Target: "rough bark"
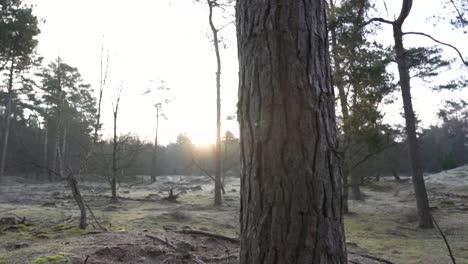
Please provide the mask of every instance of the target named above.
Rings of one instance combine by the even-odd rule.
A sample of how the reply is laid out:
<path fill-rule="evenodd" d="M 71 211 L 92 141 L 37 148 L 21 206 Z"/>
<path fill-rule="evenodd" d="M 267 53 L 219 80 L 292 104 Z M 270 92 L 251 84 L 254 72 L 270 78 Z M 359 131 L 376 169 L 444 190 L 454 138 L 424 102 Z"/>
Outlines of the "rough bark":
<path fill-rule="evenodd" d="M 334 107 L 334 93 L 331 80 L 325 12 L 325 1 L 307 0 L 302 1 L 286 0 L 238 0 L 236 6 L 239 65 L 239 105 L 238 114 L 240 125 L 242 171 L 241 180 L 241 244 L 240 263 L 346 263 L 346 253 L 342 213 L 341 176 L 337 152 L 336 125 Z"/>
<path fill-rule="evenodd" d="M 6 158 L 9 140 L 10 127 L 11 123 L 11 115 L 13 95 L 13 88 L 14 66 L 14 59 L 12 59 L 11 62 L 9 77 L 8 82 L 8 95 L 5 112 L 5 123 L 4 128 L 2 150 L 1 154 L 0 169 L 0 177 L 3 177 L 5 169 L 6 163 Z"/>
<path fill-rule="evenodd" d="M 416 125 L 415 116 L 412 104 L 409 68 L 408 67 L 405 56 L 405 50 L 403 44 L 403 40 L 402 25 L 409 14 L 412 6 L 412 0 L 404 0 L 401 12 L 398 18 L 393 24 L 393 33 L 394 37 L 396 58 L 400 80 L 399 81 L 401 88 L 406 126 L 407 139 L 411 164 L 413 185 L 415 193 L 418 213 L 419 226 L 422 228 L 432 228 L 433 225 L 430 213 L 429 203 L 422 170 L 420 152 L 416 131 Z"/>
<path fill-rule="evenodd" d="M 217 107 L 217 113 L 216 111 L 217 121 L 216 141 L 215 152 L 215 177 L 214 200 L 214 205 L 219 207 L 222 203 L 221 186 L 222 185 L 221 178 L 221 114 L 221 103 L 220 94 L 221 82 L 220 78 L 221 72 L 221 60 L 220 55 L 219 44 L 218 31 L 213 22 L 213 8 L 217 5 L 216 0 L 207 0 L 209 8 L 209 24 L 213 34 L 213 44 L 215 49 L 216 61 L 217 65 L 216 78 L 216 87 L 217 99 L 216 103 Z"/>

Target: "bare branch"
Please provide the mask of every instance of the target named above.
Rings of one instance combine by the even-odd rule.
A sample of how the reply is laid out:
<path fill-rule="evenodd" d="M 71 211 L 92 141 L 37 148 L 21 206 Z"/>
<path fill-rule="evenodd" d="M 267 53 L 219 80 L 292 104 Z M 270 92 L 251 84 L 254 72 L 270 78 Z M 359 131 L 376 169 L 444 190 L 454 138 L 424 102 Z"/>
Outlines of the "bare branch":
<path fill-rule="evenodd" d="M 462 55 L 460 51 L 454 46 L 448 43 L 443 42 L 436 39 L 430 35 L 425 33 L 419 32 L 404 32 L 403 35 L 419 35 L 424 36 L 429 38 L 435 42 L 445 46 L 447 46 L 455 50 L 458 54 L 460 58 L 465 66 L 468 66 L 468 61 L 465 60 Z"/>
<path fill-rule="evenodd" d="M 383 23 L 387 24 L 394 25 L 394 21 L 387 20 L 383 18 L 377 17 L 378 18 L 373 18 L 369 20 L 358 26 L 355 30 L 355 32 L 357 32 L 366 26 L 372 23 L 376 22 Z"/>
<path fill-rule="evenodd" d="M 218 29 L 217 28 L 217 32 L 220 32 L 221 31 L 228 26 L 232 24 L 233 24 L 234 26 L 236 21 L 234 20 L 232 21 L 231 21 Z"/>
<path fill-rule="evenodd" d="M 462 12 L 460 12 L 460 11 L 456 5 L 453 0 L 450 0 L 450 1 L 452 4 L 457 13 L 459 18 L 462 23 L 467 23 L 468 21 L 464 19 Z"/>
<path fill-rule="evenodd" d="M 386 145 L 386 146 L 375 151 L 369 153 L 365 156 L 359 161 L 354 164 L 349 170 L 348 173 L 352 171 L 372 157 L 382 152 L 387 149 L 388 149 L 397 145 L 397 143 L 391 143 L 393 144 Z"/>

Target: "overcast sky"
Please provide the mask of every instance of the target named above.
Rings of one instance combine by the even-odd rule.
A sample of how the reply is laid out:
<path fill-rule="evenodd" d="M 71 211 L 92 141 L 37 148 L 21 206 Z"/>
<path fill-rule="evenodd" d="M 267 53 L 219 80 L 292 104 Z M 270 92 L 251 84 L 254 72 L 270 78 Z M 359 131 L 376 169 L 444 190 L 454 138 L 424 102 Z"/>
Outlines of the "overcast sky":
<path fill-rule="evenodd" d="M 121 101 L 121 116 L 118 124 L 120 133 L 135 133 L 147 140 L 153 140 L 155 125 L 155 112 L 152 105 L 163 97 L 174 98 L 173 102 L 164 107 L 168 119 L 160 123 L 160 142 L 164 144 L 175 141 L 178 134 L 187 133 L 197 145 L 214 142 L 216 122 L 215 85 L 215 59 L 209 32 L 206 5 L 188 0 L 137 0 L 131 1 L 111 0 L 29 0 L 36 6 L 35 14 L 46 21 L 41 24 L 41 34 L 39 38 L 39 53 L 49 62 L 60 56 L 69 64 L 78 68 L 84 80 L 89 83 L 97 90 L 99 86 L 101 44 L 110 52 L 109 61 L 109 81 L 104 94 L 103 108 L 104 136 L 109 135 L 112 127 L 112 102 L 119 86 L 123 83 L 124 88 Z M 222 50 L 222 105 L 223 131 L 230 130 L 238 135 L 237 121 L 226 121 L 226 116 L 235 114 L 237 99 L 237 75 L 238 71 L 235 29 L 232 25 L 222 30 L 226 48 Z M 405 26 L 404 31 L 422 31 L 432 34 L 442 40 L 453 43 L 468 57 L 468 35 L 451 29 L 446 23 L 439 23 L 435 27 L 425 18 L 441 12 L 440 0 L 415 0 L 413 10 Z M 468 91 L 433 93 L 418 81 L 414 81 L 413 97 L 416 111 L 424 126 L 438 123 L 435 115 L 443 100 L 451 97 L 468 99 Z M 397 100 L 394 105 L 386 106 L 387 122 L 402 123 L 401 112 L 401 101 Z M 402 1 L 387 1 L 388 13 L 382 8 L 381 15 L 391 19 L 399 10 Z M 407 46 L 420 45 L 434 45 L 430 40 L 412 36 L 405 39 Z M 161 85 L 161 80 L 171 90 L 166 94 L 142 94 L 149 88 L 155 88 Z M 375 38 L 390 45 L 392 34 L 390 26 L 383 26 L 384 30 Z M 467 74 L 467 70 L 455 65 L 452 71 L 444 74 L 443 78 L 449 79 L 459 74 Z M 221 27 L 232 18 L 218 18 L 217 22 Z M 448 58 L 455 58 L 456 53 L 447 49 L 445 53 Z"/>

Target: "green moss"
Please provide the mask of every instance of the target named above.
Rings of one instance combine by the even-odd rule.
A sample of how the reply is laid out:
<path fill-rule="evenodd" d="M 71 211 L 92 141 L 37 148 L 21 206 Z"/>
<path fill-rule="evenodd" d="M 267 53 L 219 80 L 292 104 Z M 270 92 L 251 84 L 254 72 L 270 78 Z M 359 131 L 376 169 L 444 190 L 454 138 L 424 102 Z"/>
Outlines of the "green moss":
<path fill-rule="evenodd" d="M 55 263 L 63 262 L 66 260 L 63 254 L 56 254 L 58 255 L 53 255 L 42 257 L 36 257 L 33 261 L 32 263 L 34 264 L 38 264 Z"/>
<path fill-rule="evenodd" d="M 367 184 L 364 187 L 372 191 L 379 192 L 387 192 L 393 190 L 394 186 L 393 187 L 391 183 L 377 182 L 371 182 Z"/>
<path fill-rule="evenodd" d="M 345 226 L 347 243 L 355 245 L 355 247 L 367 250 L 370 255 L 378 256 L 396 263 L 405 263 L 409 264 L 424 263 L 449 263 L 450 261 L 447 256 L 447 251 L 443 241 L 434 230 L 417 228 L 417 224 L 403 221 L 404 213 L 400 212 L 399 214 L 381 213 L 375 214 L 361 211 L 353 214 L 345 216 Z M 452 248 L 462 248 L 465 243 L 462 239 L 458 240 L 452 239 Z M 460 258 L 468 256 L 468 251 L 457 250 L 456 255 Z"/>
<path fill-rule="evenodd" d="M 454 207 L 455 205 L 456 204 L 452 201 L 448 200 L 442 200 L 434 202 L 432 204 L 433 207 L 445 208 Z"/>

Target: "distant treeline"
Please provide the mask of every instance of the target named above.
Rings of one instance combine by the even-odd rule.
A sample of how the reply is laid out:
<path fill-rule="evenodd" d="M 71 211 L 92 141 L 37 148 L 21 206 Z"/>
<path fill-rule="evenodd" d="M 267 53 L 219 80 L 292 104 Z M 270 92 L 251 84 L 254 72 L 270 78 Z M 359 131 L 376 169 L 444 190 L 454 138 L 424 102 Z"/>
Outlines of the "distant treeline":
<path fill-rule="evenodd" d="M 425 173 L 434 173 L 468 164 L 468 103 L 462 100 L 456 102 L 448 100 L 438 114 L 441 121 L 440 125 L 427 128 L 422 130 L 419 136 L 420 140 L 420 147 L 422 155 L 422 165 Z M 403 130 L 396 130 L 394 136 L 386 138 L 381 140 L 380 145 L 382 150 L 362 163 L 356 168 L 356 172 L 364 178 L 383 176 L 387 176 L 410 175 L 410 163 L 408 153 L 407 144 L 403 136 Z M 364 155 L 358 153 L 356 159 L 362 159 Z M 368 149 L 366 153 L 370 152 Z"/>
<path fill-rule="evenodd" d="M 54 129 L 47 131 L 35 120 L 35 116 L 25 116 L 24 111 L 17 111 L 11 125 L 12 130 L 9 147 L 6 158 L 6 175 L 28 175 L 44 180 L 55 180 L 59 178 L 54 175 L 56 158 L 56 146 Z M 430 173 L 454 168 L 468 163 L 468 110 L 467 103 L 461 101 L 456 103 L 450 102 L 440 111 L 441 125 L 424 129 L 420 135 L 420 146 L 422 154 L 422 162 L 425 172 Z M 356 143 L 353 147 L 354 151 L 353 160 L 356 165 L 353 169 L 354 173 L 361 175 L 362 179 L 393 175 L 409 175 L 410 169 L 407 146 L 401 130 L 394 130 L 392 134 L 379 134 L 378 139 L 378 148 L 372 150 L 369 146 Z M 166 146 L 159 146 L 157 152 L 157 175 L 209 175 L 213 174 L 214 154 L 214 146 L 194 146 L 187 135 L 179 135 L 175 143 L 171 143 Z M 112 142 L 108 140 L 99 141 L 87 160 L 79 156 L 83 148 L 89 148 L 93 139 L 91 129 L 87 129 L 88 133 L 83 133 L 85 124 L 82 119 L 68 119 L 69 128 L 67 134 L 67 139 L 64 149 L 66 162 L 77 169 L 83 167 L 81 174 L 104 179 L 110 175 L 110 171 L 112 151 Z M 121 177 L 129 177 L 139 175 L 150 175 L 154 145 L 150 143 L 144 142 L 134 135 L 120 135 L 119 140 L 119 169 Z M 233 176 L 240 175 L 239 140 L 232 133 L 228 132 L 223 136 L 222 145 L 223 174 Z M 48 120 L 52 128 L 54 121 L 52 115 Z"/>

